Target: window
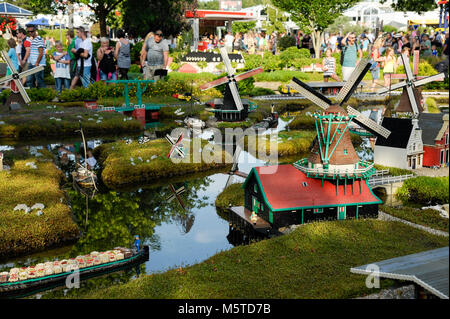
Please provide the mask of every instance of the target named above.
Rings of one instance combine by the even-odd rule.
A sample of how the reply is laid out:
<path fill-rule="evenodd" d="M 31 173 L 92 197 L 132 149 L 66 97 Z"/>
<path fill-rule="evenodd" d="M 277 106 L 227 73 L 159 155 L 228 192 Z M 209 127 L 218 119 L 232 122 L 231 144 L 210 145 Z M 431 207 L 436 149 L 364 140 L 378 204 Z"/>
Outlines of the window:
<path fill-rule="evenodd" d="M 302 185 L 305 187 L 309 186 L 308 185 L 308 183 L 306 182 L 302 182 Z"/>
<path fill-rule="evenodd" d="M 257 193 L 257 184 L 254 184 L 254 192 Z"/>
<path fill-rule="evenodd" d="M 323 208 L 314 208 L 314 213 L 323 213 Z"/>
<path fill-rule="evenodd" d="M 338 134 L 341 134 L 342 132 L 340 128 L 338 128 L 337 131 Z"/>
<path fill-rule="evenodd" d="M 347 149 L 344 149 L 344 155 L 348 155 L 348 153 Z"/>
<path fill-rule="evenodd" d="M 447 133 L 445 137 L 445 145 L 448 145 L 449 143 L 449 134 Z"/>

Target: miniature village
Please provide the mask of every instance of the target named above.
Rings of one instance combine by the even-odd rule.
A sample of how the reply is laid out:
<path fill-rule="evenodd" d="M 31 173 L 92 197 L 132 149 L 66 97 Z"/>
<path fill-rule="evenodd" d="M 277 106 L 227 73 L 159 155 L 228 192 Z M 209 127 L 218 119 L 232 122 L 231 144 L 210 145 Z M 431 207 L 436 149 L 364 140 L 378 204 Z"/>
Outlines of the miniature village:
<path fill-rule="evenodd" d="M 200 45 L 179 58 L 185 64 L 176 71 L 171 70 L 158 81 L 144 79 L 141 75 L 128 79 L 111 79 L 53 95 L 52 89 L 29 89 L 22 80 L 44 68 L 38 67 L 24 71 L 17 69 L 6 51 L 1 51 L 0 72 L 3 103 L 0 107 L 0 298 L 86 298 L 130 299 L 218 298 L 361 299 L 448 299 L 449 140 L 448 73 L 420 74 L 420 55 L 401 55 L 405 71 L 392 75 L 392 84 L 370 92 L 370 58 L 361 59 L 346 82 L 308 81 L 303 74 L 294 73 L 275 90 L 257 77 L 270 72 L 263 66 L 247 66 L 249 56 L 221 48 L 212 52 Z M 368 287 L 366 279 L 374 263 L 380 267 L 380 286 Z M 67 285 L 75 272 L 82 281 L 78 287 Z M 446 83 L 448 89 L 430 90 L 433 83 Z M 213 72 L 218 64 L 223 64 L 223 72 Z M 199 72 L 198 61 L 207 64 Z M 311 72 L 323 72 L 321 67 Z"/>

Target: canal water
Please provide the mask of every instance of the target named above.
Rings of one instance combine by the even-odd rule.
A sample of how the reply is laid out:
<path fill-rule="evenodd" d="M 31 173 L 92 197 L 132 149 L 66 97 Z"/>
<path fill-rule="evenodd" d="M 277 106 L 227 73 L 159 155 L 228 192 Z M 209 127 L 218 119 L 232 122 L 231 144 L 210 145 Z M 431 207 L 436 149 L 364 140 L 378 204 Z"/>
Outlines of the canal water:
<path fill-rule="evenodd" d="M 150 246 L 150 260 L 137 267 L 108 275 L 83 281 L 79 289 L 69 289 L 61 288 L 37 293 L 27 297 L 34 298 L 49 298 L 60 297 L 67 294 L 75 297 L 79 294 L 130 280 L 140 274 L 151 274 L 198 263 L 223 250 L 227 250 L 235 245 L 245 243 L 236 238 L 236 234 L 230 232 L 229 224 L 224 214 L 216 210 L 215 201 L 227 183 L 229 175 L 224 173 L 207 173 L 194 176 L 180 183 L 169 180 L 159 181 L 157 186 L 151 185 L 136 185 L 133 189 L 119 190 L 110 190 L 99 184 L 99 191 L 91 198 L 77 192 L 70 183 L 71 173 L 75 168 L 75 150 L 79 151 L 80 139 L 73 138 L 65 140 L 35 141 L 26 144 L 13 142 L 0 141 L 0 151 L 16 151 L 22 153 L 35 153 L 44 147 L 55 155 L 56 161 L 69 181 L 65 187 L 75 219 L 82 233 L 81 237 L 75 244 L 27 256 L 0 262 L 0 271 L 14 267 L 21 267 L 51 260 L 66 259 L 96 251 L 106 251 L 118 246 L 131 246 L 135 234 L 139 235 L 143 243 Z M 252 167 L 266 165 L 262 162 L 243 150 L 239 158 L 239 170 L 248 174 Z M 102 144 L 120 139 L 129 140 L 139 140 L 138 136 L 89 138 L 87 142 L 88 148 L 94 148 Z M 280 120 L 279 130 L 284 130 L 286 125 L 285 121 Z M 235 176 L 232 182 L 244 182 L 243 178 Z M 173 189 L 180 195 L 175 196 Z M 247 237 L 245 242 L 252 238 Z"/>

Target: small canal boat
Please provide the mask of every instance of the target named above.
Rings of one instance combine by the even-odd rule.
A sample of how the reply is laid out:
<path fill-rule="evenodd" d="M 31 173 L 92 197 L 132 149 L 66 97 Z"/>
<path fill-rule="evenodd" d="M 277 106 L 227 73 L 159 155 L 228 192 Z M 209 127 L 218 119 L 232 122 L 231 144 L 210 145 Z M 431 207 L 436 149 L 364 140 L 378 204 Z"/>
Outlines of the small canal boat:
<path fill-rule="evenodd" d="M 27 296 L 37 292 L 65 285 L 67 280 L 73 277 L 75 272 L 78 271 L 80 280 L 84 280 L 90 278 L 125 269 L 149 260 L 149 246 L 145 245 L 138 252 L 134 249 L 118 247 L 110 251 L 102 252 L 92 252 L 89 254 L 66 260 L 41 263 L 29 267 L 15 268 L 10 269 L 9 272 L 0 272 L 0 298 L 10 298 Z"/>

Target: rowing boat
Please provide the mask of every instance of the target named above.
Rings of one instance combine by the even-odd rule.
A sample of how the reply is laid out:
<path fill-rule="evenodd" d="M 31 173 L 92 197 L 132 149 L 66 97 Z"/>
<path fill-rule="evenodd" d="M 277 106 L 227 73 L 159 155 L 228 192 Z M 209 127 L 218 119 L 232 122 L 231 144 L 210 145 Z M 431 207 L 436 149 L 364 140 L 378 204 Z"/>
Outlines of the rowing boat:
<path fill-rule="evenodd" d="M 37 292 L 61 286 L 67 285 L 67 280 L 73 278 L 76 272 L 80 281 L 112 272 L 122 270 L 149 260 L 149 246 L 144 245 L 142 249 L 138 252 L 134 250 L 126 248 L 118 247 L 111 251 L 101 253 L 93 252 L 90 254 L 72 259 L 45 263 L 34 266 L 10 269 L 10 272 L 4 272 L 0 273 L 0 298 L 10 298 L 27 296 Z M 54 265 L 51 270 L 46 269 L 47 264 Z"/>

